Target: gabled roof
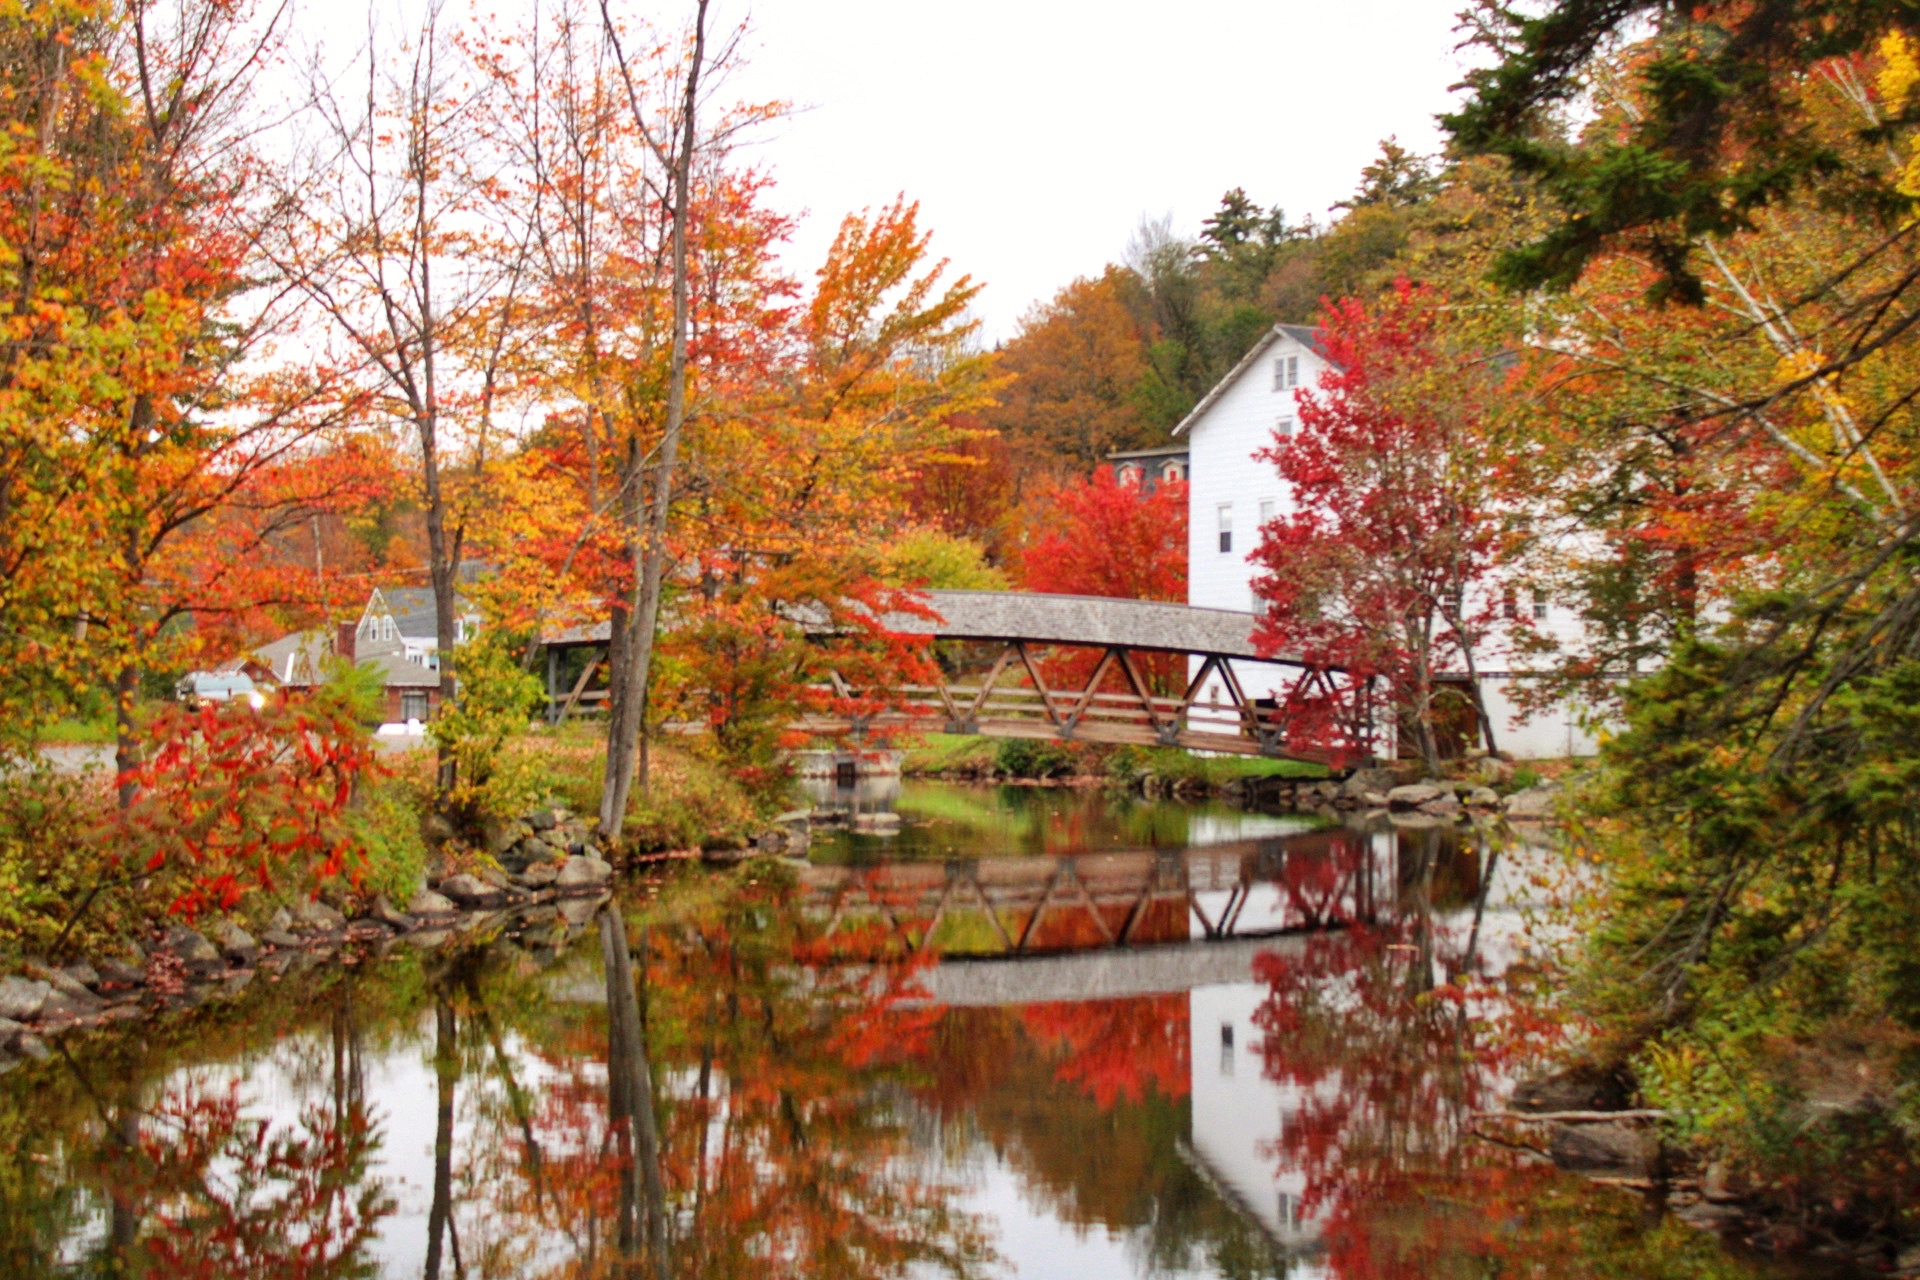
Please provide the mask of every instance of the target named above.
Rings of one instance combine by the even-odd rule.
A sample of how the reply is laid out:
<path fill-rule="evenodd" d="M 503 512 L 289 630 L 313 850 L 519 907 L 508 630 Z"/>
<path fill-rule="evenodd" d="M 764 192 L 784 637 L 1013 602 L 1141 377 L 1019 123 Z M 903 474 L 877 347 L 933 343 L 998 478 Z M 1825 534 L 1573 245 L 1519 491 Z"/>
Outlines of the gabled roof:
<path fill-rule="evenodd" d="M 389 586 L 376 588 L 370 595 L 366 612 L 378 617 L 382 610 L 374 608 L 377 600 L 393 618 L 399 635 L 408 640 L 431 641 L 437 639 L 437 621 L 434 594 L 432 587 Z M 456 587 L 477 581 L 494 567 L 484 562 L 469 560 L 458 565 L 455 577 Z M 469 613 L 465 597 L 456 593 L 456 610 L 464 615 Z"/>
<path fill-rule="evenodd" d="M 385 603 L 387 612 L 393 617 L 399 634 L 408 639 L 435 639 L 437 634 L 437 619 L 434 594 L 432 588 L 410 587 L 390 587 L 378 589 L 378 594 Z"/>
<path fill-rule="evenodd" d="M 252 656 L 270 669 L 277 680 L 284 684 L 319 683 L 322 663 L 333 651 L 332 637 L 325 629 L 315 629 L 292 633 L 252 651 Z"/>
<path fill-rule="evenodd" d="M 1281 337 L 1291 338 L 1324 359 L 1324 352 L 1318 344 L 1316 330 L 1311 326 L 1276 324 L 1266 332 L 1229 372 L 1219 381 L 1173 429 L 1172 434 L 1177 437 L 1185 434 L 1194 423 L 1207 412 L 1244 373 L 1260 360 L 1262 355 Z"/>

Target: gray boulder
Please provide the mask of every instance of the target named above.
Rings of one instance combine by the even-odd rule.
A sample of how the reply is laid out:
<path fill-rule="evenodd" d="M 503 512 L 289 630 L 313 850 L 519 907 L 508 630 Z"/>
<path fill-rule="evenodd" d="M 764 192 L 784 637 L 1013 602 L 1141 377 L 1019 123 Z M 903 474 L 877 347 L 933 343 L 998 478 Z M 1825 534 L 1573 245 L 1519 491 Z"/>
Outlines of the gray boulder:
<path fill-rule="evenodd" d="M 1451 794 L 1448 789 L 1432 783 L 1419 783 L 1396 786 L 1387 792 L 1388 807 L 1398 810 L 1409 810 L 1419 808 Z"/>
<path fill-rule="evenodd" d="M 92 993 L 87 985 L 63 970 L 29 960 L 24 967 L 29 978 L 49 983 L 56 995 L 64 994 L 83 999 L 91 997 Z"/>
<path fill-rule="evenodd" d="M 400 932 L 404 932 L 413 928 L 417 922 L 413 916 L 395 908 L 383 893 L 377 897 L 370 913 L 372 918 Z"/>
<path fill-rule="evenodd" d="M 1549 1143 L 1549 1155 L 1557 1166 L 1567 1171 L 1590 1175 L 1645 1177 L 1654 1174 L 1659 1158 L 1659 1143 L 1656 1135 L 1648 1129 L 1617 1123 L 1555 1125 Z"/>
<path fill-rule="evenodd" d="M 0 1018 L 0 1052 L 9 1049 L 17 1037 L 25 1032 L 26 1028 L 19 1022 L 4 1018 Z"/>
<path fill-rule="evenodd" d="M 251 964 L 259 954 L 259 943 L 235 921 L 226 921 L 218 933 L 219 946 L 229 960 L 242 964 Z"/>
<path fill-rule="evenodd" d="M 51 983 L 9 976 L 0 979 L 0 1018 L 16 1022 L 31 1020 L 39 1014 L 53 992 Z"/>
<path fill-rule="evenodd" d="M 1495 809 L 1501 807 L 1501 798 L 1492 788 L 1482 786 L 1470 789 L 1464 796 L 1464 801 L 1470 808 Z"/>
<path fill-rule="evenodd" d="M 50 993 L 39 1014 L 41 1019 L 74 1018 L 84 1018 L 98 1013 L 106 1007 L 105 1001 L 82 988 L 77 993 L 55 989 Z"/>
<path fill-rule="evenodd" d="M 439 893 L 460 906 L 466 908 L 497 903 L 505 897 L 501 889 L 471 874 L 462 873 L 443 880 L 439 886 Z"/>
<path fill-rule="evenodd" d="M 296 926 L 301 929 L 323 932 L 332 932 L 346 928 L 346 920 L 340 912 L 318 900 L 305 900 L 294 906 L 293 916 Z"/>
<path fill-rule="evenodd" d="M 1397 784 L 1392 770 L 1376 768 L 1357 770 L 1348 776 L 1341 785 L 1342 790 L 1347 796 L 1360 797 L 1370 792 L 1385 793 Z"/>
<path fill-rule="evenodd" d="M 1537 821 L 1550 819 L 1556 814 L 1557 792 L 1543 788 L 1532 788 L 1507 797 L 1504 808 L 1507 816 L 1512 819 Z"/>
<path fill-rule="evenodd" d="M 262 933 L 262 941 L 284 952 L 290 950 L 302 948 L 305 944 L 305 938 L 287 930 L 269 928 Z"/>
<path fill-rule="evenodd" d="M 488 853 L 496 857 L 503 855 L 522 839 L 527 833 L 522 824 L 515 822 L 491 822 L 483 830 L 482 835 L 484 847 Z"/>
<path fill-rule="evenodd" d="M 205 967 L 218 966 L 223 962 L 221 952 L 201 934 L 192 929 L 181 926 L 168 931 L 165 941 L 166 947 L 190 967 Z"/>
<path fill-rule="evenodd" d="M 520 883 L 529 888 L 540 889 L 553 885 L 560 873 L 561 865 L 554 862 L 541 862 L 528 866 L 518 877 Z"/>
<path fill-rule="evenodd" d="M 142 963 L 134 963 L 129 960 L 108 958 L 102 960 L 98 968 L 102 983 L 125 987 L 138 986 L 145 982 L 145 971 Z"/>
<path fill-rule="evenodd" d="M 574 890 L 602 887 L 611 881 L 613 873 L 611 865 L 599 858 L 588 856 L 569 857 L 559 869 L 554 882 L 557 889 Z"/>
<path fill-rule="evenodd" d="M 82 986 L 90 989 L 98 986 L 102 979 L 98 971 L 91 964 L 81 961 L 63 967 L 59 972 Z"/>
<path fill-rule="evenodd" d="M 456 903 L 446 896 L 431 889 L 422 888 L 408 901 L 407 912 L 412 915 L 441 915 L 452 914 L 458 910 Z"/>
<path fill-rule="evenodd" d="M 527 819 L 528 824 L 536 833 L 543 833 L 553 830 L 560 820 L 552 809 L 544 809 L 533 812 Z"/>

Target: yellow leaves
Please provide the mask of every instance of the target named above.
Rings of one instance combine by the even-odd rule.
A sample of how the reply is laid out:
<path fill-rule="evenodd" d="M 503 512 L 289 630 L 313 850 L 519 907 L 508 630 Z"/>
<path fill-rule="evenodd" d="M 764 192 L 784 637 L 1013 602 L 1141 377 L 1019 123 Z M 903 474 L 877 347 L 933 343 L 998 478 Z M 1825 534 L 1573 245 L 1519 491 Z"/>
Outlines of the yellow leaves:
<path fill-rule="evenodd" d="M 1892 31 L 1882 39 L 1879 50 L 1883 65 L 1876 79 L 1876 88 L 1886 109 L 1893 114 L 1904 111 L 1915 86 L 1920 83 L 1920 49 L 1904 32 Z"/>
<path fill-rule="evenodd" d="M 1920 47 L 1902 31 L 1892 31 L 1884 37 L 1879 47 L 1882 65 L 1876 80 L 1876 87 L 1886 111 L 1896 117 L 1908 110 L 1916 84 L 1920 84 Z M 1911 199 L 1920 200 L 1920 137 L 1908 140 L 1909 155 L 1895 184 L 1897 191 Z"/>

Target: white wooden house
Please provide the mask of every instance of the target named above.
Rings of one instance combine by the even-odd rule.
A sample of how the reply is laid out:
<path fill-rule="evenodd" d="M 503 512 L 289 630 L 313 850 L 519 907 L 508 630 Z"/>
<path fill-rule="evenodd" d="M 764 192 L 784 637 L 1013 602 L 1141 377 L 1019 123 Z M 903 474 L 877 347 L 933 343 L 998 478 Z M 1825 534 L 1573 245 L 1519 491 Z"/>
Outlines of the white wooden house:
<path fill-rule="evenodd" d="M 1329 365 L 1317 347 L 1312 327 L 1276 324 L 1172 431 L 1187 446 L 1189 462 L 1188 603 L 1194 606 L 1256 612 L 1262 607 L 1251 586 L 1257 570 L 1248 558 L 1259 542 L 1261 526 L 1292 509 L 1292 494 L 1273 463 L 1254 456 L 1299 429 L 1298 394 L 1313 387 Z M 1533 675 L 1515 649 L 1498 635 L 1476 653 L 1481 701 L 1494 723 L 1499 748 L 1518 759 L 1588 754 L 1595 748 L 1594 736 L 1582 726 L 1582 708 L 1564 704 L 1530 716 L 1521 716 L 1515 696 Z M 1575 611 L 1522 583 L 1491 587 L 1502 592 L 1501 608 L 1566 649 L 1580 645 L 1583 627 Z M 1249 697 L 1265 697 L 1273 690 L 1273 669 L 1243 662 L 1234 669 Z M 1224 690 L 1202 690 L 1202 701 L 1226 701 Z M 1509 606 L 1506 586 L 1515 586 Z"/>

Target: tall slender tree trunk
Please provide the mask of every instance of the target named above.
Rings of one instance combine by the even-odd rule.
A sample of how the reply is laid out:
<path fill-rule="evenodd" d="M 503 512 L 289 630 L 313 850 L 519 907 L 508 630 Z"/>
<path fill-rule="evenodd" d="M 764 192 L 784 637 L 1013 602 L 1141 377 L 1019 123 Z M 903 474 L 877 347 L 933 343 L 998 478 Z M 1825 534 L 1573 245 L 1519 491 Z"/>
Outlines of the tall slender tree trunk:
<path fill-rule="evenodd" d="M 670 1270 L 670 1247 L 659 1135 L 654 1112 L 650 1064 L 635 986 L 636 975 L 623 922 L 615 905 L 604 907 L 599 921 L 607 986 L 609 1017 L 609 1085 L 614 1123 L 622 1125 L 631 1156 L 627 1177 L 623 1178 L 623 1203 L 618 1235 L 622 1248 L 633 1252 L 634 1235 L 642 1235 L 656 1280 L 667 1280 Z M 645 1224 L 644 1232 L 636 1232 L 642 1212 Z"/>
<path fill-rule="evenodd" d="M 436 1033 L 434 1065 L 438 1086 L 434 1155 L 433 1186 L 428 1218 L 428 1244 L 424 1270 L 425 1280 L 438 1280 L 441 1270 L 443 1242 L 451 1230 L 451 1166 L 454 1108 L 459 1069 L 456 1039 L 457 1028 L 455 1014 L 450 1000 L 443 995 L 436 1003 Z"/>
<path fill-rule="evenodd" d="M 644 497 L 642 458 L 630 455 L 629 544 L 634 563 L 635 583 L 622 666 L 614 673 L 608 749 L 599 822 L 600 835 L 610 844 L 618 839 L 628 807 L 644 713 L 667 560 L 666 535 L 686 406 L 690 298 L 687 236 L 699 82 L 705 53 L 705 21 L 709 0 L 697 0 L 693 44 L 684 90 L 677 147 L 672 154 L 672 339 L 665 424 L 654 468 L 651 496 Z M 636 501 L 644 508 L 644 523 L 635 509 Z M 634 98 L 636 124 L 644 127 Z M 615 27 L 608 16 L 607 27 L 611 35 Z M 615 627 L 623 621 L 616 610 Z"/>

